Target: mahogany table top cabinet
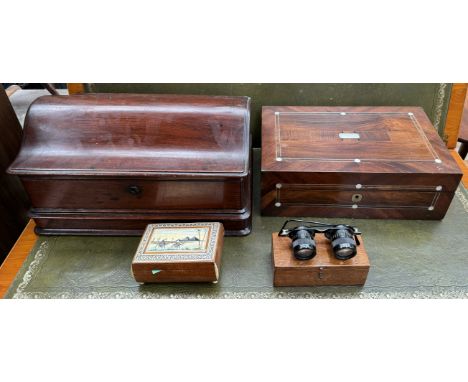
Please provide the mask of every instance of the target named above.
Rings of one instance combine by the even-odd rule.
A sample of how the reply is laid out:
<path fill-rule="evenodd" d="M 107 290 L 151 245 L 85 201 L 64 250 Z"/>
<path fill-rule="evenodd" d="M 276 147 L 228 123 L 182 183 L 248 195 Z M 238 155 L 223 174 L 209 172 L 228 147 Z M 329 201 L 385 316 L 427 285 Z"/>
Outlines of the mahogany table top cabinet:
<path fill-rule="evenodd" d="M 44 96 L 34 102 L 27 113 L 21 150 L 8 172 L 19 175 L 31 200 L 30 216 L 35 220 L 37 234 L 141 235 L 149 223 L 170 222 L 216 221 L 223 223 L 227 235 L 247 235 L 251 228 L 251 141 L 249 127 L 249 111 L 250 99 L 245 97 L 111 94 L 86 94 L 69 96 Z"/>
<path fill-rule="evenodd" d="M 262 114 L 262 189 L 261 193 L 262 213 L 266 215 L 283 216 L 299 216 L 407 219 L 442 219 L 446 213 L 462 175 L 460 170 L 423 110 L 418 107 L 293 107 L 264 107 Z"/>

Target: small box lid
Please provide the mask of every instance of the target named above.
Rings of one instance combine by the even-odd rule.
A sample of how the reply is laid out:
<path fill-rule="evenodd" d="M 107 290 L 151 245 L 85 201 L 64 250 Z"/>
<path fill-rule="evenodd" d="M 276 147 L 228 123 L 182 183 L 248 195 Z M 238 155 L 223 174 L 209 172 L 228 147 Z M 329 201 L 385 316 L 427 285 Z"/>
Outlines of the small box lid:
<path fill-rule="evenodd" d="M 221 223 L 215 222 L 204 222 L 202 223 L 170 223 L 152 224 L 148 225 L 136 252 L 132 263 L 137 264 L 150 263 L 148 264 L 169 263 L 204 262 L 214 262 L 217 254 L 220 235 L 222 235 Z"/>
<path fill-rule="evenodd" d="M 249 118 L 250 98 L 244 97 L 137 94 L 86 94 L 67 96 L 45 96 L 38 99 L 30 106 L 25 121 L 24 136 L 21 150 L 8 172 L 20 175 L 63 175 L 144 176 L 176 174 L 186 174 L 190 176 L 243 176 L 248 172 L 250 147 Z"/>
<path fill-rule="evenodd" d="M 262 107 L 262 171 L 286 172 L 383 173 L 397 173 L 460 174 L 459 169 L 423 110 L 417 107 Z"/>

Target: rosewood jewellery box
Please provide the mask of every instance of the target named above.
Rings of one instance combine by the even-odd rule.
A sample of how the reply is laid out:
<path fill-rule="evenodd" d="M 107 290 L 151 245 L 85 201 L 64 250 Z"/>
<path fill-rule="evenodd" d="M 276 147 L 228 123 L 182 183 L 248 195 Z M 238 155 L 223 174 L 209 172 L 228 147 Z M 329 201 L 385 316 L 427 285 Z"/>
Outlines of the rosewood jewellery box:
<path fill-rule="evenodd" d="M 87 94 L 68 96 L 45 96 L 38 99 L 31 105 L 26 116 L 23 141 L 19 154 L 9 169 L 9 173 L 19 175 L 30 198 L 32 206 L 29 214 L 36 221 L 36 233 L 43 234 L 141 235 L 149 223 L 170 222 L 216 221 L 223 224 L 227 235 L 247 235 L 251 229 L 251 142 L 249 122 L 250 97 L 122 94 Z"/>
<path fill-rule="evenodd" d="M 209 223 L 165 223 L 148 225 L 132 262 L 132 272 L 136 281 L 144 283 L 173 282 L 217 282 L 219 278 L 219 272 L 223 242 L 224 230 L 221 223 L 213 222 Z"/>
<path fill-rule="evenodd" d="M 412 219 L 442 219 L 446 213 L 462 175 L 423 109 L 418 107 L 262 107 L 262 182 L 261 201 L 263 214 L 277 216 L 303 216 Z"/>

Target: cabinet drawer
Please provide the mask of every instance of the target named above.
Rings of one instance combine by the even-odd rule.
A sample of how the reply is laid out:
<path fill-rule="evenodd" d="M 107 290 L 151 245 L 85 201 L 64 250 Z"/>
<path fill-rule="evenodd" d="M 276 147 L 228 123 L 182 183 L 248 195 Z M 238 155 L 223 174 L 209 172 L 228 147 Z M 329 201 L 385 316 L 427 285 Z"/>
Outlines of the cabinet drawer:
<path fill-rule="evenodd" d="M 389 207 L 419 207 L 428 208 L 434 205 L 437 200 L 439 192 L 433 191 L 378 190 L 341 190 L 319 189 L 308 189 L 304 187 L 292 186 L 284 185 L 277 193 L 276 202 L 287 205 L 306 205 L 329 206 L 333 205 L 340 206 L 364 206 L 380 208 Z"/>
<path fill-rule="evenodd" d="M 167 211 L 214 210 L 219 209 L 236 211 L 245 208 L 243 197 L 244 180 L 232 181 L 204 181 L 170 180 L 124 179 L 109 179 L 99 180 L 77 179 L 55 179 L 51 180 L 33 179 L 24 180 L 24 184 L 30 196 L 32 204 L 35 208 L 49 209 L 70 209 L 123 210 L 138 209 Z"/>

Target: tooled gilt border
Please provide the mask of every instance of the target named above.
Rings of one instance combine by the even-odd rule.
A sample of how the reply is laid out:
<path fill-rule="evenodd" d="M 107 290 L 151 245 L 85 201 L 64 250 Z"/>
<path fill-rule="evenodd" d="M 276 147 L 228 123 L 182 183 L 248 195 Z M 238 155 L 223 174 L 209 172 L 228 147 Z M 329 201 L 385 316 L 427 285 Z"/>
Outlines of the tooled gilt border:
<path fill-rule="evenodd" d="M 155 292 L 125 291 L 116 291 L 102 292 L 98 291 L 73 293 L 69 292 L 26 292 L 25 290 L 31 281 L 35 272 L 45 260 L 49 244 L 46 240 L 41 244 L 27 270 L 24 275 L 22 280 L 13 296 L 14 299 L 29 298 L 91 298 L 95 299 L 112 298 L 173 298 L 177 299 L 186 298 L 194 299 L 203 298 L 221 298 L 232 299 L 257 298 L 261 299 L 280 298 L 298 298 L 302 299 L 313 298 L 361 298 L 368 299 L 391 298 L 468 298 L 468 292 L 467 288 L 453 286 L 449 287 L 417 288 L 410 290 L 390 290 L 386 288 L 373 287 L 373 290 L 347 291 L 330 286 L 326 292 L 307 292 L 263 291 L 230 291 L 222 292 L 214 291 L 206 293 L 192 293 L 192 292 L 165 294 Z M 468 214 L 468 200 L 464 193 L 458 188 L 455 194 L 462 204 L 464 211 Z"/>

